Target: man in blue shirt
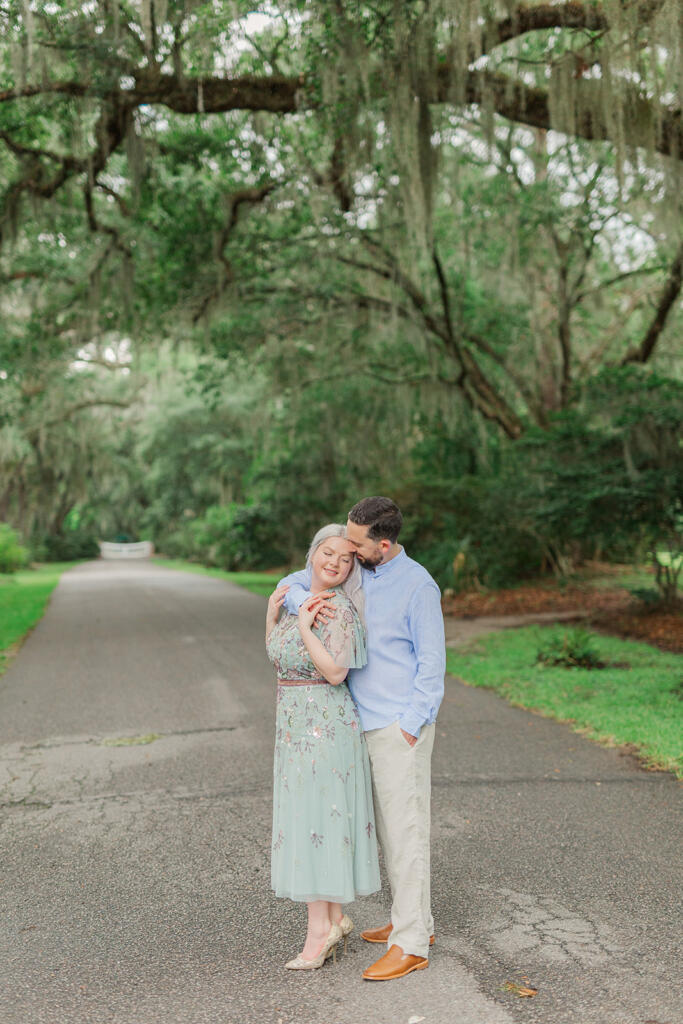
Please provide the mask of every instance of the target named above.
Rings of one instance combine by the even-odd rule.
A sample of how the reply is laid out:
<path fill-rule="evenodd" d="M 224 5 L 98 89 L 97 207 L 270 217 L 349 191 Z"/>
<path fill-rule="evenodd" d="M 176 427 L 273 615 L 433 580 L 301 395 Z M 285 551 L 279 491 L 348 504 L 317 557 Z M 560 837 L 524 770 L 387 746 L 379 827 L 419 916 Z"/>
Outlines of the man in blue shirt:
<path fill-rule="evenodd" d="M 439 588 L 424 568 L 408 557 L 397 541 L 403 520 L 400 511 L 391 499 L 376 496 L 363 499 L 350 510 L 346 532 L 362 567 L 365 616 L 368 633 L 368 661 L 365 668 L 350 670 L 348 684 L 361 717 L 371 763 L 377 830 L 392 891 L 391 924 L 361 933 L 366 941 L 388 943 L 387 952 L 362 975 L 367 980 L 390 980 L 427 967 L 429 947 L 434 938 L 430 901 L 430 818 L 431 762 L 436 716 L 444 693 L 445 643 Z M 285 579 L 291 585 L 284 603 L 293 614 L 308 595 L 309 576 L 305 570 Z M 324 610 L 333 615 L 334 605 L 331 601 Z"/>

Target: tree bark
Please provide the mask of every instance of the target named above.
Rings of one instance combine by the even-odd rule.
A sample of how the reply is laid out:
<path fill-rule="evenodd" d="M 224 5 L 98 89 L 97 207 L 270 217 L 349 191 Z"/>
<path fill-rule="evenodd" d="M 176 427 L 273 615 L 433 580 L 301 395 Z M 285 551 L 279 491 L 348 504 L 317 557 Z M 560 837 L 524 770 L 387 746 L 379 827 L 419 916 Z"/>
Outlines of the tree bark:
<path fill-rule="evenodd" d="M 181 77 L 176 74 L 162 74 L 146 70 L 135 75 L 135 87 L 126 96 L 136 107 L 142 103 L 161 104 L 180 114 L 226 112 L 232 110 L 265 111 L 275 113 L 293 113 L 298 109 L 299 95 L 305 86 L 304 75 L 294 76 L 272 75 L 245 75 L 234 78 L 207 77 L 206 79 Z"/>
<path fill-rule="evenodd" d="M 673 263 L 654 316 L 649 328 L 640 345 L 636 348 L 632 349 L 624 356 L 621 365 L 626 365 L 630 363 L 646 363 L 652 354 L 664 328 L 669 315 L 680 294 L 683 281 L 683 244 L 681 244 Z"/>
<path fill-rule="evenodd" d="M 228 112 L 234 110 L 263 111 L 280 114 L 294 113 L 300 108 L 313 106 L 313 100 L 306 95 L 306 81 L 304 75 L 245 75 L 232 78 L 210 77 L 200 79 L 159 72 L 153 68 L 136 72 L 134 89 L 106 93 L 104 99 L 119 109 L 133 109 L 143 104 L 160 104 L 180 114 Z M 519 80 L 499 72 L 471 70 L 466 74 L 464 102 L 479 105 L 491 102 L 496 113 L 512 121 L 546 130 L 553 129 L 590 140 L 610 140 L 610 127 L 604 115 L 599 83 L 583 80 L 576 86 L 586 97 L 580 105 L 582 110 L 571 124 L 551 123 L 548 90 L 526 85 Z M 638 147 L 653 147 L 659 153 L 679 159 L 683 158 L 683 130 L 680 107 L 658 106 L 633 87 L 625 96 L 624 103 L 628 110 L 626 144 Z M 93 88 L 87 83 L 69 81 L 0 92 L 0 103 L 23 97 L 60 93 L 69 96 L 87 95 Z M 433 103 L 452 104 L 457 100 L 455 77 L 446 57 L 442 56 L 429 100 Z M 377 75 L 372 84 L 372 92 L 379 97 L 386 91 L 386 81 Z"/>
<path fill-rule="evenodd" d="M 469 71 L 466 80 L 465 98 L 467 103 L 479 106 L 490 102 L 495 113 L 517 123 L 545 130 L 553 130 L 593 141 L 610 141 L 610 130 L 599 94 L 599 83 L 583 80 L 577 88 L 585 97 L 572 123 L 551 123 L 549 94 L 547 90 L 526 85 L 519 80 L 498 72 Z M 628 110 L 625 144 L 646 149 L 650 147 L 660 154 L 683 160 L 683 127 L 680 108 L 656 106 L 636 89 L 632 87 L 625 96 L 624 105 Z M 442 65 L 439 69 L 433 102 L 444 103 L 453 102 L 453 77 L 449 67 Z"/>
<path fill-rule="evenodd" d="M 500 20 L 485 36 L 488 49 L 532 31 L 546 30 L 551 28 L 560 27 L 598 32 L 607 30 L 610 26 L 609 16 L 602 4 L 594 4 L 570 0 L 564 3 L 540 3 L 533 5 L 519 4 L 510 16 Z M 634 4 L 639 24 L 645 24 L 651 20 L 662 5 L 662 0 L 640 0 Z"/>

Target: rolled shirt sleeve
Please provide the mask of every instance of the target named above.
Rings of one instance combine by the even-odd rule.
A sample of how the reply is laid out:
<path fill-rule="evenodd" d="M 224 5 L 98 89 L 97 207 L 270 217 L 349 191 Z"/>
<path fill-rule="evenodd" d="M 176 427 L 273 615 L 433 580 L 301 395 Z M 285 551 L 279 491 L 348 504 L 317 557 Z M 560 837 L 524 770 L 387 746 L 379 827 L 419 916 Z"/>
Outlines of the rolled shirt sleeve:
<path fill-rule="evenodd" d="M 311 577 L 311 569 L 299 570 L 285 577 L 279 581 L 278 586 L 287 584 L 290 588 L 285 597 L 284 604 L 287 611 L 291 614 L 298 614 L 299 609 L 304 600 L 310 595 Z"/>
<path fill-rule="evenodd" d="M 444 623 L 438 587 L 430 582 L 419 588 L 414 595 L 409 608 L 409 623 L 417 664 L 412 697 L 408 706 L 399 719 L 399 725 L 405 732 L 418 737 L 423 724 L 434 722 L 444 694 L 444 680 L 446 664 Z"/>

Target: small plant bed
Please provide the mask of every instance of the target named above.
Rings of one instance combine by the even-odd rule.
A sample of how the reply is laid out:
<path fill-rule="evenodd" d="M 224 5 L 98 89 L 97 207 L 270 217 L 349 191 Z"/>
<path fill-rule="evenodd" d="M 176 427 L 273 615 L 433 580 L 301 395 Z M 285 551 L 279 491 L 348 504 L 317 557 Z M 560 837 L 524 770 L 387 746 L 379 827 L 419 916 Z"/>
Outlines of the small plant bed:
<path fill-rule="evenodd" d="M 649 567 L 634 568 L 629 566 L 593 563 L 584 569 L 580 577 L 567 584 L 547 579 L 521 584 L 516 587 L 487 592 L 467 592 L 443 598 L 444 614 L 459 618 L 553 613 L 575 611 L 585 614 L 592 627 L 603 633 L 641 640 L 667 651 L 683 653 L 683 602 L 676 608 L 661 608 L 653 570 Z"/>
<path fill-rule="evenodd" d="M 493 689 L 511 703 L 572 724 L 575 730 L 611 746 L 627 746 L 636 751 L 646 767 L 672 771 L 683 778 L 683 666 L 675 654 L 659 651 L 647 645 L 608 636 L 585 635 L 581 641 L 560 638 L 562 631 L 555 628 L 526 627 L 489 634 L 478 638 L 468 647 L 448 650 L 448 671 L 470 685 Z M 570 659 L 590 652 L 603 667 L 588 668 L 544 661 L 539 655 L 554 651 L 561 655 L 564 649 Z"/>
<path fill-rule="evenodd" d="M 443 598 L 444 613 L 457 617 L 468 617 L 518 615 L 555 612 L 581 611 L 590 613 L 602 611 L 619 611 L 627 608 L 633 599 L 626 589 L 616 587 L 602 587 L 597 589 L 584 582 L 563 585 L 551 580 L 543 580 L 520 585 L 515 587 L 486 592 L 466 592 Z"/>
<path fill-rule="evenodd" d="M 608 667 L 609 663 L 601 659 L 592 634 L 581 627 L 569 630 L 559 631 L 552 631 L 543 634 L 543 638 L 536 655 L 536 664 L 542 666 L 571 668 L 602 669 Z M 615 663 L 614 667 L 629 667 L 627 663 Z"/>
<path fill-rule="evenodd" d="M 683 607 L 679 606 L 678 610 L 652 610 L 632 605 L 622 611 L 599 613 L 591 617 L 591 623 L 598 631 L 630 639 L 636 639 L 673 653 L 683 654 Z"/>
<path fill-rule="evenodd" d="M 21 641 L 25 637 L 41 618 L 52 592 L 57 584 L 62 573 L 76 563 L 53 563 L 19 571 L 12 575 L 0 576 L 0 676 L 6 670 L 11 655 Z"/>

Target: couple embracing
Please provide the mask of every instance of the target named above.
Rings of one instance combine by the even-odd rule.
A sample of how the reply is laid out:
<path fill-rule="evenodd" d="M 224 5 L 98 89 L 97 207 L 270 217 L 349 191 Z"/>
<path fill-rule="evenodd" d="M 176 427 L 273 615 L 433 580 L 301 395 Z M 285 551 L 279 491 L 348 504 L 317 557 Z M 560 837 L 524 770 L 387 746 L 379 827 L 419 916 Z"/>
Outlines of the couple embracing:
<path fill-rule="evenodd" d="M 284 578 L 269 600 L 266 624 L 266 646 L 278 676 L 272 856 L 272 884 L 276 895 L 308 904 L 308 930 L 303 950 L 287 967 L 301 970 L 321 967 L 354 928 L 342 905 L 380 889 L 376 838 L 381 844 L 392 893 L 391 923 L 360 934 L 367 942 L 387 944 L 387 952 L 362 974 L 366 980 L 391 980 L 427 967 L 434 929 L 430 906 L 430 769 L 436 716 L 444 691 L 445 647 L 439 588 L 423 567 L 408 557 L 398 540 L 403 518 L 396 504 L 386 497 L 367 497 L 351 508 L 346 527 L 332 523 L 315 534 L 304 570 Z"/>

